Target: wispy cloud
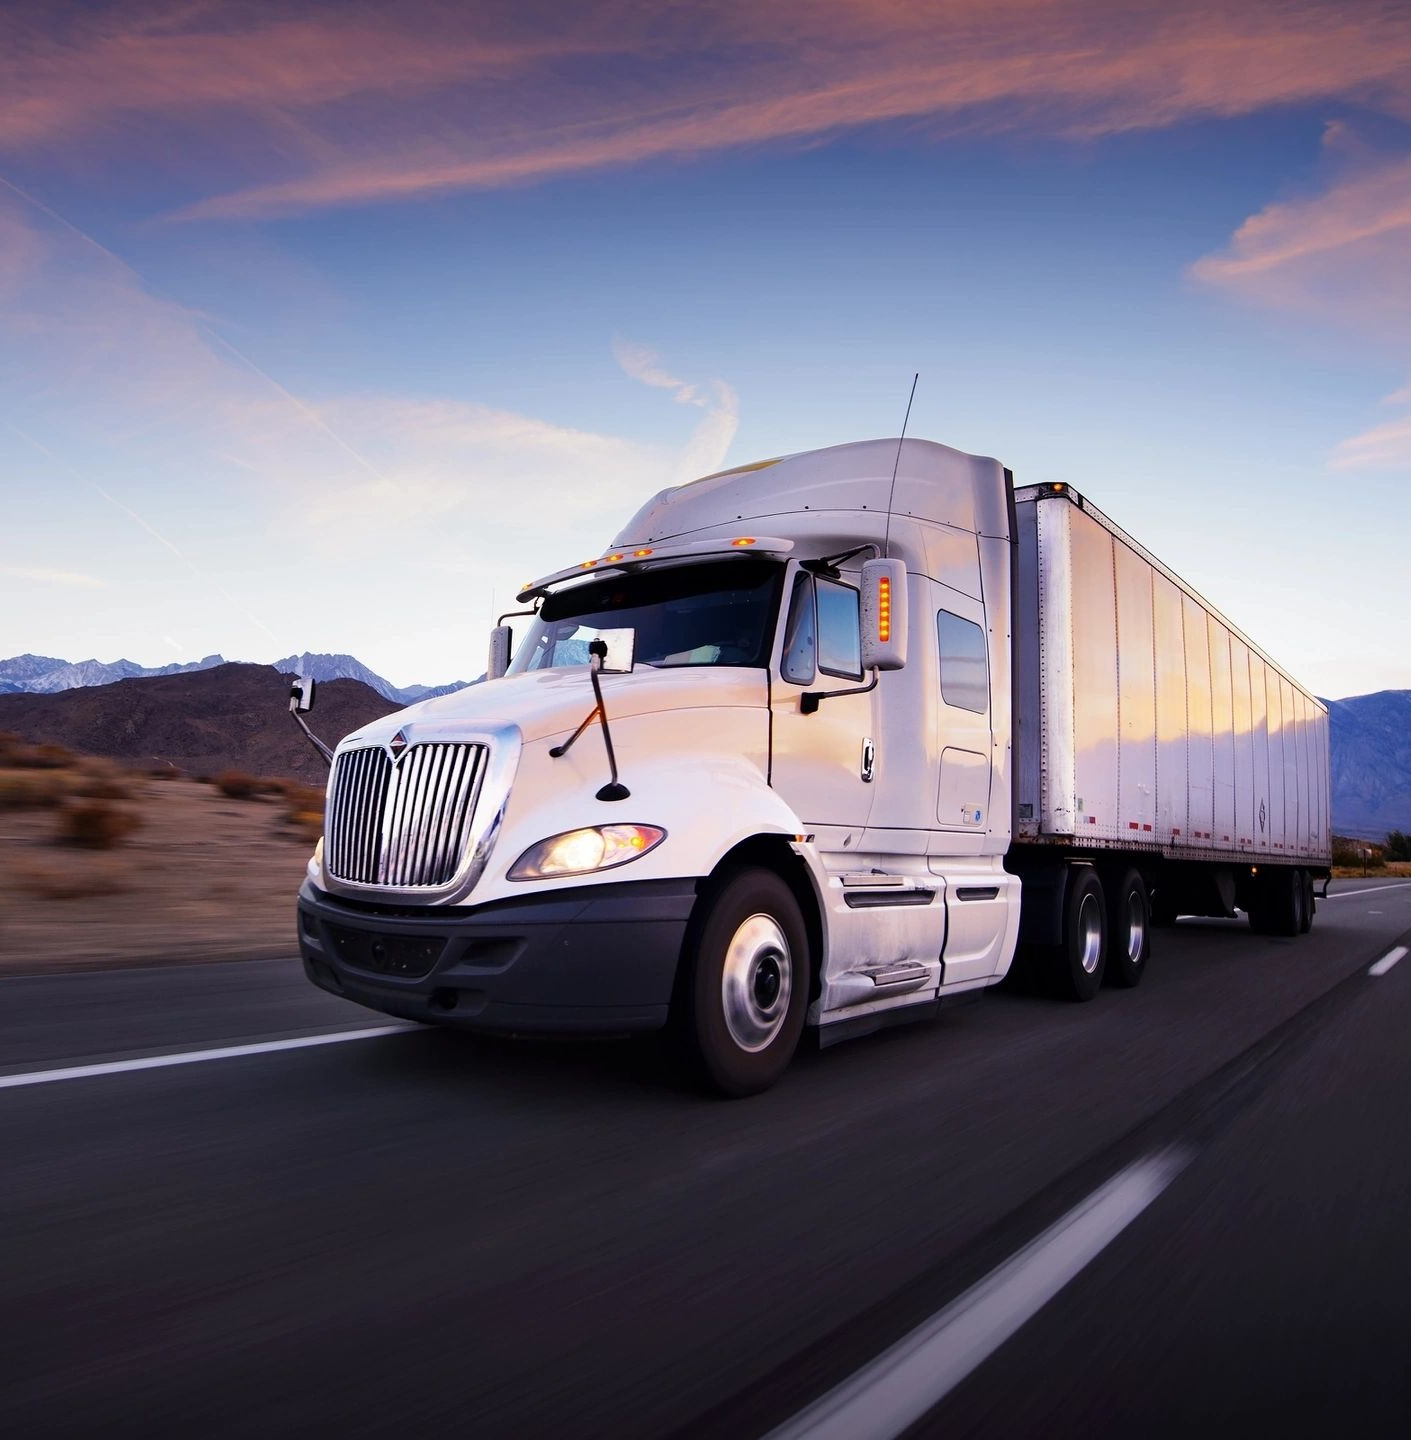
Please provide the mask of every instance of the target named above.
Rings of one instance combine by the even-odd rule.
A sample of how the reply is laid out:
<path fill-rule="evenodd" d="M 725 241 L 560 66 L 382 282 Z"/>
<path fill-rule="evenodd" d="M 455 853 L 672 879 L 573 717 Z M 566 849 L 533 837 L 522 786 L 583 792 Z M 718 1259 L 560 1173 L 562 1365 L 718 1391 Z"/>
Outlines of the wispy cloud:
<path fill-rule="evenodd" d="M 1411 474 L 1411 409 L 1406 414 L 1343 440 L 1334 450 L 1329 460 L 1330 468 L 1339 471 L 1379 471 Z M 1388 397 L 1385 403 L 1411 406 L 1411 383 Z"/>
<path fill-rule="evenodd" d="M 100 578 L 90 575 L 35 566 L 0 563 L 0 574 L 35 583 L 83 588 L 104 588 L 107 582 Z"/>
<path fill-rule="evenodd" d="M 668 370 L 656 350 L 618 336 L 613 340 L 613 354 L 624 374 L 646 385 L 671 391 L 676 402 L 702 408 L 707 412 L 686 445 L 675 468 L 674 483 L 681 483 L 719 469 L 738 429 L 739 403 L 735 389 L 718 377 L 704 384 L 683 381 Z"/>
<path fill-rule="evenodd" d="M 1191 270 L 1197 281 L 1246 301 L 1353 330 L 1405 361 L 1411 361 L 1411 156 L 1378 153 L 1363 146 L 1347 124 L 1330 127 L 1325 164 L 1330 177 L 1322 190 L 1269 205 L 1239 226 L 1225 251 L 1201 259 Z M 1329 457 L 1329 468 L 1339 471 L 1411 472 L 1411 414 L 1373 426 L 1336 444 Z M 1411 405 L 1410 384 L 1386 399 L 1388 405 Z"/>

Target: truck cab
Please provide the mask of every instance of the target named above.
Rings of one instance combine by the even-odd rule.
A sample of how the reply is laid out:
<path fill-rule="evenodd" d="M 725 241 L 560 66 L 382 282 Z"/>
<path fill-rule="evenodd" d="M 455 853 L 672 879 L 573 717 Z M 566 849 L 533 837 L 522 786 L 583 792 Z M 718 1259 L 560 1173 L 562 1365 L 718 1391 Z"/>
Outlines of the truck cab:
<path fill-rule="evenodd" d="M 343 739 L 332 760 L 325 832 L 299 896 L 299 936 L 313 982 L 384 1013 L 489 1032 L 620 1032 L 667 1027 L 717 1088 L 742 1095 L 774 1083 L 810 1025 L 824 1044 L 998 982 L 1009 967 L 1018 933 L 1020 881 L 1003 863 L 1011 841 L 1010 625 L 1014 524 L 1012 479 L 1000 463 L 926 441 L 892 439 L 839 446 L 729 470 L 655 495 L 596 556 L 526 586 L 518 598 L 531 609 L 508 664 L 497 654 L 486 682 L 405 709 Z"/>

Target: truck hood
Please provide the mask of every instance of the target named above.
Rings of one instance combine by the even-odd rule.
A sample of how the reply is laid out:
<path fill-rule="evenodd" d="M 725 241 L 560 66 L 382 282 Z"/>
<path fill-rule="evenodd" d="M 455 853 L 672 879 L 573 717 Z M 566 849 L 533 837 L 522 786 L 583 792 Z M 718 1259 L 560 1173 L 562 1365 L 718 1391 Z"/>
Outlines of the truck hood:
<path fill-rule="evenodd" d="M 382 718 L 347 736 L 345 742 L 386 741 L 404 726 L 416 726 L 436 735 L 508 723 L 518 727 L 526 743 L 575 728 L 594 707 L 594 695 L 586 666 L 521 674 L 472 685 L 454 693 L 427 700 Z M 719 707 L 738 708 L 766 708 L 769 702 L 768 672 L 762 668 L 688 667 L 657 669 L 643 666 L 627 674 L 603 674 L 600 679 L 609 720 L 675 710 Z"/>

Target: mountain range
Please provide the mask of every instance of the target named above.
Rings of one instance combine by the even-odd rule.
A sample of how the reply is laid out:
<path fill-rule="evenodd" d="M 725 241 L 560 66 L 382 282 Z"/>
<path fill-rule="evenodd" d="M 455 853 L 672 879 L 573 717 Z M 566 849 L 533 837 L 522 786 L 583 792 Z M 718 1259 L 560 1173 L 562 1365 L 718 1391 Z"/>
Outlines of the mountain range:
<path fill-rule="evenodd" d="M 57 743 L 73 750 L 143 766 L 168 765 L 192 775 L 214 775 L 234 769 L 258 776 L 296 777 L 322 785 L 328 770 L 288 715 L 289 678 L 271 666 L 227 663 L 199 670 L 162 676 L 142 676 L 44 694 L 32 693 L 0 695 L 0 731 L 16 733 L 29 741 Z M 320 685 L 311 724 L 329 743 L 400 707 L 357 680 L 337 678 Z"/>
<path fill-rule="evenodd" d="M 77 662 L 26 653 L 0 661 L 0 694 L 53 694 L 73 689 L 106 685 L 129 679 L 160 677 L 211 669 L 228 663 L 220 654 L 208 655 L 200 661 L 147 668 L 125 658 L 106 663 L 93 659 Z M 305 653 L 275 661 L 270 668 L 285 674 L 300 673 L 321 683 L 336 679 L 352 679 L 361 682 L 388 700 L 404 705 L 452 692 L 470 682 L 461 681 L 441 686 L 414 685 L 398 688 L 348 654 Z"/>

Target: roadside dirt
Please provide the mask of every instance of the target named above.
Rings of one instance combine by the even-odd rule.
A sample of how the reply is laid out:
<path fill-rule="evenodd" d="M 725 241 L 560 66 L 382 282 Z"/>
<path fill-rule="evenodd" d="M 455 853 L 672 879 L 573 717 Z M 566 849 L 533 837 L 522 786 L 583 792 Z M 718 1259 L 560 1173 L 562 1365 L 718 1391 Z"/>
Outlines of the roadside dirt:
<path fill-rule="evenodd" d="M 292 829 L 277 799 L 230 800 L 211 786 L 187 780 L 134 782 L 129 808 L 140 817 L 140 827 L 112 851 L 88 851 L 54 843 L 58 814 L 52 809 L 0 811 L 0 974 L 41 974 L 59 970 L 297 955 L 294 902 L 313 843 Z"/>

